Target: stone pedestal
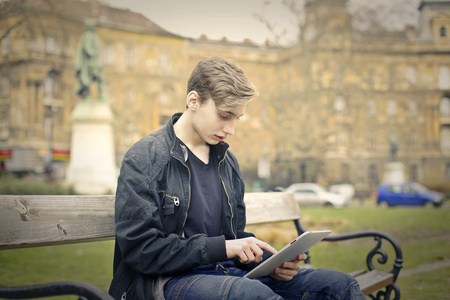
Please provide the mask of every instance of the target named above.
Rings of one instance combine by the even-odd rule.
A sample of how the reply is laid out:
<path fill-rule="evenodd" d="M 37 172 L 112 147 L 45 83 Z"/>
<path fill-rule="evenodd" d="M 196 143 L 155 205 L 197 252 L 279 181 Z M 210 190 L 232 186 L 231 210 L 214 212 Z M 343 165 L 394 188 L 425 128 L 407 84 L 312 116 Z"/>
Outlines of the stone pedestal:
<path fill-rule="evenodd" d="M 107 102 L 89 99 L 86 99 L 78 102 L 71 116 L 72 127 L 71 150 L 71 156 L 66 178 L 68 184 L 72 185 L 78 193 L 85 194 L 97 194 L 114 193 L 116 188 L 118 171 L 115 161 L 115 155 L 113 121 L 113 115 L 110 106 Z"/>
<path fill-rule="evenodd" d="M 398 184 L 404 183 L 405 181 L 404 165 L 400 162 L 390 162 L 385 165 L 385 166 L 383 178 L 383 183 Z"/>

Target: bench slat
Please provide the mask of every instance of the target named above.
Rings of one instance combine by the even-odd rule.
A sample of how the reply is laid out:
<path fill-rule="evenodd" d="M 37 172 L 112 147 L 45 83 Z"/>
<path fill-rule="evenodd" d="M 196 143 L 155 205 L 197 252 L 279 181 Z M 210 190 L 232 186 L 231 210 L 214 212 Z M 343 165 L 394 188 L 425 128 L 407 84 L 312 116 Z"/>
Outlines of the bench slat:
<path fill-rule="evenodd" d="M 296 202 L 292 193 L 276 192 L 271 193 L 245 193 L 244 200 L 246 205 L 247 225 L 263 223 L 299 220 L 302 216 L 300 208 L 297 202 Z"/>
<path fill-rule="evenodd" d="M 114 215 L 114 196 L 110 195 L 94 196 L 72 196 L 62 195 L 54 196 L 44 195 L 23 196 L 9 195 L 0 195 L 0 250 L 27 247 L 74 243 L 86 241 L 96 241 L 115 238 Z"/>
<path fill-rule="evenodd" d="M 373 270 L 368 272 L 361 275 L 354 277 L 358 282 L 360 286 L 361 291 L 366 295 L 368 295 L 382 288 L 392 284 L 394 281 L 393 279 L 394 275 L 388 272 L 384 272 L 380 270 Z"/>

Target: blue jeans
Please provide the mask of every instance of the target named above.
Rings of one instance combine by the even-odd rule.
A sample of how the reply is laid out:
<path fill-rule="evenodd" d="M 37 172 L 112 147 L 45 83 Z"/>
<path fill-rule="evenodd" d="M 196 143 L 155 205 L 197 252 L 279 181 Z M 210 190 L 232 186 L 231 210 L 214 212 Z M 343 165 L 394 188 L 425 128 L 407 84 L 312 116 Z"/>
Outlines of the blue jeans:
<path fill-rule="evenodd" d="M 233 299 L 239 300 L 246 299 L 278 300 L 283 299 L 302 299 L 306 300 L 319 299 L 362 299 L 366 300 L 366 298 L 360 291 L 359 286 L 355 279 L 346 273 L 325 269 L 300 269 L 297 276 L 290 281 L 279 281 L 269 277 L 250 279 L 243 277 L 247 272 L 235 267 L 233 263 L 229 262 L 223 262 L 225 263 L 199 267 L 188 273 L 174 277 L 164 286 L 164 295 L 167 300 L 184 299 L 198 300 Z"/>

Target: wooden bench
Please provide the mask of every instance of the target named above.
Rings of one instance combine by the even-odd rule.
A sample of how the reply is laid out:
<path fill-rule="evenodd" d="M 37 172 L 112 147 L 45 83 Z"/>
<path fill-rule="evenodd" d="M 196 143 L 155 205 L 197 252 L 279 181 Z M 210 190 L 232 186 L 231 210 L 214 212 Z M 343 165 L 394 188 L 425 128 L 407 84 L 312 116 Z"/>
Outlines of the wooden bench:
<path fill-rule="evenodd" d="M 114 196 L 110 195 L 92 196 L 64 196 L 36 195 L 30 196 L 8 195 L 0 195 L 0 250 L 76 243 L 114 239 L 115 235 L 114 216 Z M 402 267 L 402 254 L 400 246 L 392 237 L 385 233 L 377 231 L 362 231 L 354 233 L 328 236 L 324 241 L 340 241 L 358 238 L 374 238 L 376 246 L 366 256 L 366 269 L 350 273 L 357 279 L 364 294 L 373 299 L 400 299 L 400 291 L 395 282 Z M 245 193 L 245 199 L 247 210 L 247 225 L 288 221 L 292 220 L 299 235 L 306 230 L 300 223 L 301 211 L 292 194 L 284 193 Z M 56 295 L 77 295 L 86 299 L 113 299 L 104 291 L 88 283 L 69 281 L 63 281 L 30 286 L 12 287 L 0 286 L 0 298 L 15 299 L 26 299 Z M 395 258 L 392 269 L 388 271 L 377 270 L 372 261 L 377 255 L 379 264 L 385 264 L 388 260 L 387 252 L 382 248 L 384 240 L 395 250 Z M 305 263 L 310 264 L 310 257 Z"/>

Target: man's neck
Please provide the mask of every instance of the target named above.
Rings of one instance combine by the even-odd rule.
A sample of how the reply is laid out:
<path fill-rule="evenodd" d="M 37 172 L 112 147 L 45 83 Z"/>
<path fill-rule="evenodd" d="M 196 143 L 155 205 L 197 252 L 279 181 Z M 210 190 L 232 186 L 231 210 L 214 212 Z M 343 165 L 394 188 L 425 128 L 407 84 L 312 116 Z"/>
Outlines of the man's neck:
<path fill-rule="evenodd" d="M 202 161 L 206 164 L 209 162 L 209 153 L 210 149 L 208 144 L 202 139 L 198 135 L 195 131 L 193 127 L 191 122 L 189 122 L 189 117 L 183 113 L 174 125 L 175 134 L 190 150 L 193 153 Z"/>

